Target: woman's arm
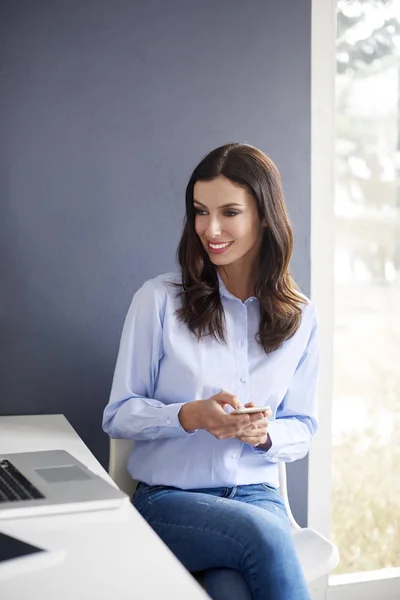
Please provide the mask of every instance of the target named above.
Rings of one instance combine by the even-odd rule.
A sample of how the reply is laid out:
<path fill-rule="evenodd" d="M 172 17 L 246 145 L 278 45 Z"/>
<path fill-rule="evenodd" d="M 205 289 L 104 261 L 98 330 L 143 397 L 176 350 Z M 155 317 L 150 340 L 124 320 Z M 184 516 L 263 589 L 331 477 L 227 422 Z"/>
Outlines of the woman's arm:
<path fill-rule="evenodd" d="M 183 403 L 174 403 L 167 405 L 153 398 L 159 367 L 159 363 L 163 355 L 162 333 L 167 295 L 164 283 L 154 279 L 145 283 L 134 296 L 124 324 L 109 402 L 104 411 L 103 420 L 103 429 L 110 437 L 121 438 L 131 438 L 137 440 L 148 440 L 191 435 L 181 426 L 178 415 Z"/>
<path fill-rule="evenodd" d="M 269 462 L 290 462 L 304 457 L 309 450 L 311 439 L 317 428 L 317 415 L 316 394 L 318 375 L 318 362 L 319 358 L 317 328 L 317 320 L 314 312 L 312 325 L 307 345 L 298 364 L 291 383 L 283 400 L 277 410 L 275 419 L 269 423 L 268 432 L 268 440 L 264 445 L 255 447 L 255 452 L 264 452 Z"/>

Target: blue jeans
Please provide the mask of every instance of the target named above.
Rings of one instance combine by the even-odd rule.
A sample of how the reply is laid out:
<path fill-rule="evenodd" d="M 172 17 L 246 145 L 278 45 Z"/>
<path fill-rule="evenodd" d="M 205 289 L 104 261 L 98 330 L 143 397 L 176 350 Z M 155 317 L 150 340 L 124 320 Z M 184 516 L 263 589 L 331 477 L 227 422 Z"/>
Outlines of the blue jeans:
<path fill-rule="evenodd" d="M 204 582 L 207 593 L 215 600 L 309 600 L 310 596 L 292 540 L 289 521 L 283 501 L 278 491 L 265 484 L 239 486 L 231 488 L 215 488 L 184 491 L 176 488 L 164 486 L 150 486 L 141 482 L 133 497 L 133 504 L 158 535 L 190 572 L 204 572 Z"/>

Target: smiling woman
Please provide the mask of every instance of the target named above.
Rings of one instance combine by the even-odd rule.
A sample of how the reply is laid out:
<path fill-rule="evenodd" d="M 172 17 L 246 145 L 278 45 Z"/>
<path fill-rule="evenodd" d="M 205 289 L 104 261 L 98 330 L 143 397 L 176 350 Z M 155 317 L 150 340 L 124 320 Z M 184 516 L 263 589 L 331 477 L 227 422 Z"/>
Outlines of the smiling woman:
<path fill-rule="evenodd" d="M 309 600 L 308 590 L 293 543 L 288 516 L 279 493 L 278 463 L 298 460 L 306 455 L 316 427 L 315 393 L 318 367 L 317 323 L 313 304 L 298 292 L 288 270 L 293 240 L 277 168 L 263 152 L 244 144 L 230 144 L 212 151 L 194 170 L 186 190 L 186 220 L 179 248 L 180 273 L 166 274 L 146 282 L 133 299 L 123 330 L 109 405 L 104 410 L 103 427 L 111 437 L 133 438 L 135 442 L 128 464 L 129 473 L 140 482 L 132 503 L 190 572 L 204 571 L 206 590 L 214 600 L 234 597 L 238 600 Z M 262 411 L 242 414 L 252 407 Z"/>

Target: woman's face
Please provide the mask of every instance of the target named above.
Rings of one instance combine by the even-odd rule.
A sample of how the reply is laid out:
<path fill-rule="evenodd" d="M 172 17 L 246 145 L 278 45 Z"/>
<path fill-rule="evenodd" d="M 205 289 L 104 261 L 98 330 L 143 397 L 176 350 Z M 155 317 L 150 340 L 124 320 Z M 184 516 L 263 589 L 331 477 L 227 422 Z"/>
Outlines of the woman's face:
<path fill-rule="evenodd" d="M 239 261 L 249 262 L 250 267 L 258 255 L 264 230 L 260 222 L 255 199 L 245 188 L 239 187 L 223 176 L 219 176 L 210 181 L 199 181 L 195 183 L 193 192 L 195 216 L 195 230 L 212 263 L 217 266 L 229 265 Z"/>

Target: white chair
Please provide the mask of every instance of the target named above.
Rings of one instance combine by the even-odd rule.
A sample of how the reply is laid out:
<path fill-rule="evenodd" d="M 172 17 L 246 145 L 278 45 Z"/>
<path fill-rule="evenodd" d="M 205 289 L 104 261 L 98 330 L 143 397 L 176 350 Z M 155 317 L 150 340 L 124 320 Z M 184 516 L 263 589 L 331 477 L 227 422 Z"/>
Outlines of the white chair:
<path fill-rule="evenodd" d="M 287 490 L 286 467 L 285 463 L 279 463 L 279 474 L 280 492 L 283 498 L 289 516 L 294 542 L 303 570 L 306 579 L 309 584 L 326 575 L 336 567 L 339 561 L 339 552 L 335 545 L 316 531 L 310 528 L 301 528 L 295 520 L 290 507 Z M 130 454 L 133 444 L 132 440 L 120 439 L 110 439 L 110 448 L 109 474 L 118 487 L 130 496 L 134 493 L 137 483 L 131 477 L 126 469 L 127 460 Z"/>

